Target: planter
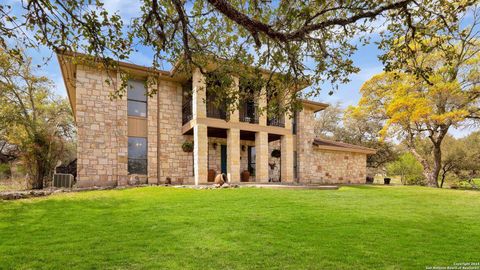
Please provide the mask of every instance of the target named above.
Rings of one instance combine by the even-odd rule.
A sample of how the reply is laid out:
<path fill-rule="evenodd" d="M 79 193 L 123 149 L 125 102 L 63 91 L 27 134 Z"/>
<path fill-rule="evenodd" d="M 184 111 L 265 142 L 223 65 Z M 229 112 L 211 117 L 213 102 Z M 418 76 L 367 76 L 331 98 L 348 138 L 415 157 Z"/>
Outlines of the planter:
<path fill-rule="evenodd" d="M 241 174 L 241 182 L 249 182 L 250 174 L 251 173 L 247 170 L 244 170 Z"/>
<path fill-rule="evenodd" d="M 209 169 L 208 172 L 208 177 L 207 181 L 210 182 L 214 182 L 216 174 L 216 171 L 212 169 Z"/>
<path fill-rule="evenodd" d="M 385 185 L 389 185 L 390 184 L 391 178 L 384 178 L 384 183 Z"/>
<path fill-rule="evenodd" d="M 276 149 L 271 152 L 271 156 L 275 158 L 280 158 L 281 156 L 281 151 L 277 149 Z"/>
<path fill-rule="evenodd" d="M 193 152 L 193 148 L 194 148 L 193 142 L 189 141 L 185 141 L 182 145 L 182 150 L 185 152 Z"/>

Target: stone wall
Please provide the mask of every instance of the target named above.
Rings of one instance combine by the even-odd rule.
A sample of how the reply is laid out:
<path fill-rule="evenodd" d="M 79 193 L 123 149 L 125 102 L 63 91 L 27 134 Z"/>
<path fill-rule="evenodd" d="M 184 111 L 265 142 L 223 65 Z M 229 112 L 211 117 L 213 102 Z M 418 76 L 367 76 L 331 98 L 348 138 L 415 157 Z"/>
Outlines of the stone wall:
<path fill-rule="evenodd" d="M 298 116 L 297 148 L 298 160 L 298 181 L 302 183 L 331 184 L 365 183 L 366 171 L 366 154 L 340 151 L 335 151 L 319 149 L 312 144 L 315 138 L 314 129 L 314 112 L 308 109 L 304 109 Z"/>
<path fill-rule="evenodd" d="M 275 150 L 281 150 L 280 141 L 281 140 L 277 140 L 275 141 L 269 142 L 269 155 L 268 159 L 269 167 L 269 180 L 272 182 L 276 182 L 280 181 L 281 158 L 278 158 L 272 157 L 272 151 Z M 272 169 L 271 165 L 274 164 Z"/>
<path fill-rule="evenodd" d="M 159 167 L 159 179 L 160 183 L 164 183 L 169 178 L 174 183 L 185 183 L 194 184 L 193 173 L 193 152 L 183 152 L 182 145 L 185 141 L 193 141 L 192 136 L 182 135 L 182 88 L 180 84 L 168 81 L 159 81 L 158 105 L 159 133 L 158 155 Z"/>
<path fill-rule="evenodd" d="M 147 98 L 147 117 L 148 115 L 147 124 L 147 145 L 148 143 L 147 152 L 147 157 L 148 183 L 152 184 L 156 184 L 159 182 L 158 173 L 158 110 L 158 84 L 150 85 L 151 89 L 147 89 L 150 91 L 156 89 L 157 93 L 151 97 Z"/>
<path fill-rule="evenodd" d="M 302 182 L 320 184 L 328 184 L 335 183 L 342 184 L 361 183 L 365 183 L 366 171 L 366 155 L 361 153 L 357 153 L 325 150 L 321 149 L 313 149 L 312 154 L 312 163 L 310 167 L 310 175 Z M 311 147 L 315 148 L 317 147 L 313 146 Z"/>
<path fill-rule="evenodd" d="M 127 181 L 127 168 L 128 160 L 127 153 L 128 149 L 127 126 L 127 105 L 126 98 L 111 100 L 109 94 L 114 91 L 114 84 L 107 84 L 104 80 L 109 79 L 117 80 L 116 74 L 107 75 L 106 72 L 102 72 L 97 69 L 79 65 L 76 71 L 76 123 L 78 132 L 77 135 L 77 179 L 79 187 L 90 186 L 113 186 Z"/>

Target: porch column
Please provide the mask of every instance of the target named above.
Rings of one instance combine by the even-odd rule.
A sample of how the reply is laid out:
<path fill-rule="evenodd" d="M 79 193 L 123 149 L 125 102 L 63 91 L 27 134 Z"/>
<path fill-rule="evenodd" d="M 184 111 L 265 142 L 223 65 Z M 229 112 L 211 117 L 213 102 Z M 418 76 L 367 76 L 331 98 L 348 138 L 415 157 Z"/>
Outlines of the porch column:
<path fill-rule="evenodd" d="M 195 68 L 192 75 L 192 109 L 193 119 L 200 118 L 206 118 L 206 89 L 205 76 L 201 73 L 199 68 Z"/>
<path fill-rule="evenodd" d="M 195 124 L 193 128 L 194 146 L 194 175 L 195 185 L 206 183 L 208 179 L 208 143 L 207 130 L 207 126 L 203 124 Z"/>
<path fill-rule="evenodd" d="M 293 167 L 293 136 L 290 134 L 286 135 L 281 136 L 281 181 L 284 182 L 292 182 L 294 181 L 293 172 L 294 168 Z"/>
<path fill-rule="evenodd" d="M 260 94 L 258 98 L 258 107 L 262 112 L 259 116 L 259 125 L 264 126 L 268 125 L 267 124 L 267 113 L 266 115 L 267 97 L 266 88 L 264 85 L 261 90 Z"/>
<path fill-rule="evenodd" d="M 239 111 L 237 107 L 236 107 L 234 111 L 230 113 L 229 118 L 229 122 L 236 123 L 240 122 L 239 121 Z M 236 75 L 232 77 L 233 81 L 232 92 L 237 93 L 239 92 L 239 79 Z"/>
<path fill-rule="evenodd" d="M 255 150 L 256 154 L 255 167 L 256 165 L 255 176 L 256 182 L 269 182 L 268 157 L 268 132 L 257 132 L 255 135 Z"/>
<path fill-rule="evenodd" d="M 227 131 L 227 172 L 228 180 L 235 183 L 240 181 L 240 130 L 236 128 L 232 128 Z"/>

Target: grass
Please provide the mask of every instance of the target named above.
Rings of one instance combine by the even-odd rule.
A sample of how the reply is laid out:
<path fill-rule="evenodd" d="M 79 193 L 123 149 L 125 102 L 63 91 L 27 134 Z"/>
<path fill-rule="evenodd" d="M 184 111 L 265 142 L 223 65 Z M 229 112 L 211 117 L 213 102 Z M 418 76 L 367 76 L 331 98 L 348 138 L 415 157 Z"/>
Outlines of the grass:
<path fill-rule="evenodd" d="M 56 195 L 46 198 L 0 202 L 0 269 L 63 269 L 67 268 L 94 269 L 222 269 L 423 269 L 427 266 L 447 266 L 460 262 L 478 262 L 480 257 L 480 192 L 409 187 L 360 186 L 356 187 L 343 187 L 339 190 L 280 190 L 249 188 L 221 190 L 200 190 L 154 187 L 107 191 L 97 191 Z"/>

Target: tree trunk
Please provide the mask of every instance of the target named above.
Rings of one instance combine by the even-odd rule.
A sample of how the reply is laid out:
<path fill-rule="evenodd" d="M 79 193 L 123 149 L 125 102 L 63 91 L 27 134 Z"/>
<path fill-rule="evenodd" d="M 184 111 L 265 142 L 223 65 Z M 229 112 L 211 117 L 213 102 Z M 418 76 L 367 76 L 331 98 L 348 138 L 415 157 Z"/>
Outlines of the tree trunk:
<path fill-rule="evenodd" d="M 442 156 L 440 144 L 435 144 L 434 142 L 433 146 L 433 150 L 434 158 L 433 167 L 429 175 L 431 176 L 427 179 L 427 185 L 431 187 L 439 187 L 438 182 L 438 180 L 440 172 L 442 166 L 441 161 Z"/>
<path fill-rule="evenodd" d="M 441 166 L 441 150 L 439 146 L 435 145 L 434 146 L 434 160 L 433 169 L 430 165 L 427 160 L 422 157 L 416 150 L 414 147 L 409 147 L 410 152 L 414 155 L 414 156 L 422 165 L 424 169 L 423 174 L 427 181 L 427 186 L 432 187 L 438 187 L 438 177 L 440 172 Z"/>
<path fill-rule="evenodd" d="M 442 172 L 442 177 L 440 185 L 440 188 L 443 188 L 444 183 L 446 175 L 445 171 L 443 174 Z"/>
<path fill-rule="evenodd" d="M 45 169 L 43 165 L 43 160 L 42 162 L 41 158 L 37 158 L 36 167 L 37 165 L 36 172 L 36 173 L 33 177 L 32 189 L 43 189 L 43 182 L 45 175 Z"/>

